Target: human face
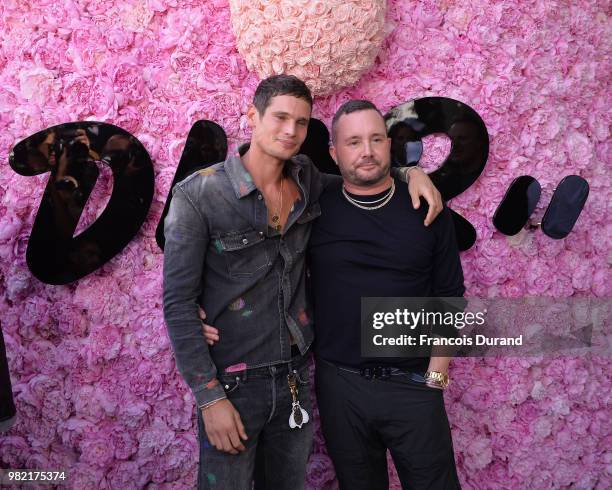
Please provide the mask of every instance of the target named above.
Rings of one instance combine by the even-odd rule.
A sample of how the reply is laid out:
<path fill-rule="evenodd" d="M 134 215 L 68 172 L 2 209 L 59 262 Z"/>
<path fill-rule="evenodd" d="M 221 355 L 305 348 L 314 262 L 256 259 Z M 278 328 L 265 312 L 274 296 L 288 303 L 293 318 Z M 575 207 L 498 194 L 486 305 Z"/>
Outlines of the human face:
<path fill-rule="evenodd" d="M 282 161 L 289 159 L 297 153 L 306 136 L 311 110 L 310 104 L 303 99 L 288 95 L 280 95 L 272 98 L 269 104 L 262 115 L 253 105 L 249 109 L 247 115 L 252 131 L 251 147 L 255 146 L 260 151 L 269 156 Z"/>
<path fill-rule="evenodd" d="M 355 186 L 364 187 L 370 187 L 380 183 L 389 176 L 390 168 L 390 148 L 391 140 L 387 137 L 386 128 L 383 118 L 374 110 L 367 109 L 342 115 L 338 120 L 336 124 L 335 140 L 330 150 L 331 156 L 336 162 L 345 181 Z"/>

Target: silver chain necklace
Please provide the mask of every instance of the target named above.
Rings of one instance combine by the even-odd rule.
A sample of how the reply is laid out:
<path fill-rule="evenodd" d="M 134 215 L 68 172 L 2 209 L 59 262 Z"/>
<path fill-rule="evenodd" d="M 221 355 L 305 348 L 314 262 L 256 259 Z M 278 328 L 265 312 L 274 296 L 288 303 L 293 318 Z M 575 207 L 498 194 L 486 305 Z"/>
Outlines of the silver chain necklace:
<path fill-rule="evenodd" d="M 349 196 L 343 184 L 342 191 L 345 198 L 352 204 L 357 207 L 361 209 L 368 210 L 373 210 L 381 208 L 389 202 L 393 196 L 395 191 L 395 183 L 393 179 L 391 186 L 387 194 L 381 198 L 377 200 L 373 201 L 360 201 L 353 198 Z M 377 203 L 380 202 L 380 204 L 373 206 L 365 206 L 362 204 Z"/>

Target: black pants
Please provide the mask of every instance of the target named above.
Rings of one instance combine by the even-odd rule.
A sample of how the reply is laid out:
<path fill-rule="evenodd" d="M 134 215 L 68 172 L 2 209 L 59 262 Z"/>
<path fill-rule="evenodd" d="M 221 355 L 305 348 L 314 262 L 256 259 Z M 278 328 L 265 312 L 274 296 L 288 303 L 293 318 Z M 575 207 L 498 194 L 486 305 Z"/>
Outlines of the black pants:
<path fill-rule="evenodd" d="M 450 429 L 444 405 L 442 391 L 410 380 L 407 375 L 397 375 L 388 380 L 369 380 L 357 374 L 345 371 L 332 364 L 319 359 L 316 364 L 316 391 L 323 433 L 328 451 L 334 465 L 341 489 L 354 490 L 387 490 L 389 486 L 386 453 L 389 449 L 399 476 L 403 489 L 460 489 L 454 458 Z"/>

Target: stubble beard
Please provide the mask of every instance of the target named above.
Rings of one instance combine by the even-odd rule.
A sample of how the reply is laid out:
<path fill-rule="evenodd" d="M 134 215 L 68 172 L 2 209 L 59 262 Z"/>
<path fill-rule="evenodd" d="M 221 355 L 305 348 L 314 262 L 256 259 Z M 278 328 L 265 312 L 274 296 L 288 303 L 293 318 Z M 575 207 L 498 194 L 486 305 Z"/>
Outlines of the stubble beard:
<path fill-rule="evenodd" d="M 349 182 L 354 185 L 362 187 L 370 187 L 378 184 L 389 176 L 390 172 L 390 160 L 386 165 L 377 160 L 371 160 L 378 165 L 378 172 L 372 175 L 368 178 L 363 178 L 358 175 L 359 167 L 353 169 L 344 176 L 343 177 Z"/>

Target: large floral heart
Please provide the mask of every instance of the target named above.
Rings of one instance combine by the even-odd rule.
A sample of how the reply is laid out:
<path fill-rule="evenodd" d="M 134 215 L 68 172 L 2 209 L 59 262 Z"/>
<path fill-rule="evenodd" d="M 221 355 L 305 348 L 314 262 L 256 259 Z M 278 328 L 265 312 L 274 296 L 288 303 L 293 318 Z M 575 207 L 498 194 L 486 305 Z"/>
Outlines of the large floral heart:
<path fill-rule="evenodd" d="M 385 36 L 384 24 L 385 20 L 386 0 L 230 0 L 232 26 L 237 39 L 237 48 L 246 61 L 248 68 L 263 78 L 276 74 L 292 74 L 305 81 L 315 95 L 324 95 L 346 86 L 353 85 L 373 63 Z"/>

